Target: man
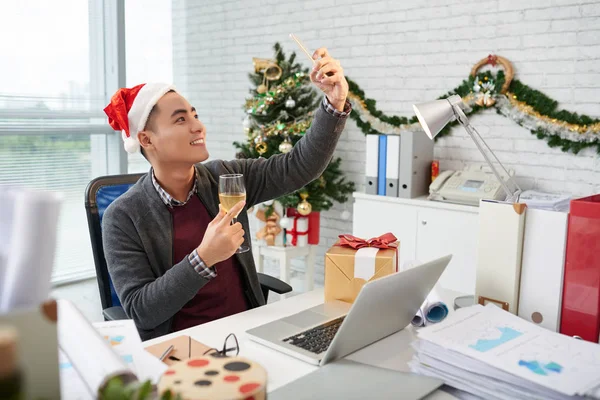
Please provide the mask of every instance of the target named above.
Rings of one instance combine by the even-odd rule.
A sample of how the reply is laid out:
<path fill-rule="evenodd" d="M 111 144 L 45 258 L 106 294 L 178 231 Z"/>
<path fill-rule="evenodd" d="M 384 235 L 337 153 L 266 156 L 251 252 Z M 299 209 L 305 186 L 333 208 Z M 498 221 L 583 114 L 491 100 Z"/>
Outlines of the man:
<path fill-rule="evenodd" d="M 316 113 L 310 129 L 289 153 L 276 155 L 268 159 L 253 159 L 228 161 L 216 160 L 202 164 L 209 156 L 206 146 L 206 128 L 200 121 L 195 110 L 172 86 L 164 84 L 148 84 L 118 90 L 105 110 L 112 128 L 121 130 L 126 150 L 131 153 L 140 149 L 152 166 L 150 172 L 108 207 L 103 217 L 103 245 L 109 272 L 126 314 L 134 320 L 143 340 L 173 332 L 265 304 L 251 252 L 236 254 L 236 250 L 241 244 L 250 242 L 247 214 L 242 212 L 237 223 L 231 224 L 233 217 L 243 209 L 299 189 L 320 176 L 330 161 L 351 108 L 347 99 L 348 85 L 339 62 L 322 47 L 313 54 L 315 61 L 309 78 L 325 95 Z M 240 202 L 227 213 L 220 211 L 218 195 L 219 175 L 232 173 L 243 173 L 246 190 L 246 203 Z"/>

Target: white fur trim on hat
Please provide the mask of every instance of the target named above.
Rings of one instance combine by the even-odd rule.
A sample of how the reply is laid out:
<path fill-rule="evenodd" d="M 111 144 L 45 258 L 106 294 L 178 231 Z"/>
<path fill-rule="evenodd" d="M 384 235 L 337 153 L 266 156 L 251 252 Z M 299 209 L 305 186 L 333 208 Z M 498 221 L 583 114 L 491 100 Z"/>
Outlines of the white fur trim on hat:
<path fill-rule="evenodd" d="M 171 90 L 176 90 L 174 85 L 165 83 L 147 83 L 141 88 L 136 96 L 134 101 L 128 114 L 129 128 L 130 137 L 123 136 L 125 150 L 129 153 L 134 153 L 138 151 L 140 146 L 138 139 L 138 133 L 144 129 L 150 113 L 152 109 L 160 99 L 164 95 Z"/>
<path fill-rule="evenodd" d="M 138 152 L 140 148 L 140 144 L 138 140 L 136 134 L 136 138 L 132 137 L 128 137 L 125 130 L 121 130 L 121 134 L 124 145 L 124 149 L 125 149 L 127 153 L 132 154 Z"/>
<path fill-rule="evenodd" d="M 124 140 L 124 147 L 127 153 L 133 154 L 138 152 L 139 151 L 141 146 L 139 142 L 136 138 L 128 137 Z"/>

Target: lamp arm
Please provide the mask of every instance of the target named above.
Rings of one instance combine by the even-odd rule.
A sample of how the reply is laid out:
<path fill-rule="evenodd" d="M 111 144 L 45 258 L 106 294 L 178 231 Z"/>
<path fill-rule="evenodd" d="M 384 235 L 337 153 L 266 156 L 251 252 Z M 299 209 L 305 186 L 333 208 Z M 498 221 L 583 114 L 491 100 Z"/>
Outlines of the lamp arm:
<path fill-rule="evenodd" d="M 511 176 L 503 165 L 475 128 L 470 123 L 468 119 L 458 104 L 453 104 L 453 110 L 460 124 L 462 125 L 469 135 L 486 161 L 488 165 L 501 185 L 507 196 L 505 201 L 510 202 L 518 202 L 522 191 L 516 182 Z M 506 181 L 501 177 L 489 156 L 488 151 L 497 163 L 503 170 L 507 177 Z M 509 181 L 514 188 L 513 189 L 509 188 L 508 183 Z M 487 148 L 487 153 L 483 147 Z"/>

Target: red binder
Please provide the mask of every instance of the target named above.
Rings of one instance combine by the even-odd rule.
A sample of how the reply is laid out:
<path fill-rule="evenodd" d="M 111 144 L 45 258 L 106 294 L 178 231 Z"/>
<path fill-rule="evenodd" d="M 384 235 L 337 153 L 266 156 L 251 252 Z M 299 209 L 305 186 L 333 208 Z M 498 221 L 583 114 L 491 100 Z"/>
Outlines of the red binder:
<path fill-rule="evenodd" d="M 600 339 L 600 194 L 594 196 L 573 200 L 571 202 L 568 227 L 565 268 L 560 332 L 570 336 L 578 336 L 585 340 L 598 343 Z"/>

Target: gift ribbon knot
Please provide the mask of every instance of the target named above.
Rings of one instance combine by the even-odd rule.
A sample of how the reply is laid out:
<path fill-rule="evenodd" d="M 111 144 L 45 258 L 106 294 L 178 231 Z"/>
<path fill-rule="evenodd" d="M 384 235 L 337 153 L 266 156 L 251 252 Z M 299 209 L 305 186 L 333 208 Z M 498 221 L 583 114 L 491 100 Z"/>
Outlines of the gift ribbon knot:
<path fill-rule="evenodd" d="M 354 249 L 358 249 L 366 247 L 373 247 L 381 249 L 390 249 L 398 247 L 398 243 L 397 239 L 393 234 L 389 232 L 378 237 L 375 237 L 367 240 L 350 235 L 347 234 L 343 235 L 339 235 L 339 241 L 336 245 L 344 247 L 349 247 Z"/>
<path fill-rule="evenodd" d="M 351 235 L 339 235 L 339 242 L 335 245 L 343 247 L 348 247 L 357 250 L 365 248 L 390 249 L 394 249 L 396 254 L 396 263 L 395 270 L 398 271 L 398 246 L 399 244 L 397 238 L 391 233 L 390 232 L 367 240 Z"/>
<path fill-rule="evenodd" d="M 291 230 L 287 230 L 286 233 L 290 234 L 292 237 L 291 245 L 296 246 L 298 241 L 298 236 L 303 235 L 308 235 L 309 230 L 303 231 L 299 231 L 297 227 L 297 223 L 299 218 L 303 218 L 295 215 L 293 222 L 293 227 Z"/>

